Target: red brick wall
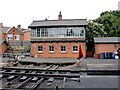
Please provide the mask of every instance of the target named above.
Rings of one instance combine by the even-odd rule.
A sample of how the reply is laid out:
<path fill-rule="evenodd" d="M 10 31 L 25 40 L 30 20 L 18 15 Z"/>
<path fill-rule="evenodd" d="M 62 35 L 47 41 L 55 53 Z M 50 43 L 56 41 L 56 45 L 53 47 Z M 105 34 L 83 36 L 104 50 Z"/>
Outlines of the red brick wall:
<path fill-rule="evenodd" d="M 4 34 L 2 30 L 2 26 L 0 24 L 0 40 L 4 39 Z"/>
<path fill-rule="evenodd" d="M 23 33 L 24 35 L 24 41 L 30 41 L 31 39 L 30 35 L 30 31 L 27 31 Z"/>
<path fill-rule="evenodd" d="M 0 38 L 2 39 L 6 39 L 5 38 L 3 31 L 0 32 L 1 33 L 0 36 L 1 34 Z"/>
<path fill-rule="evenodd" d="M 4 43 L 2 43 L 2 42 L 4 38 L 4 34 L 2 30 L 2 25 L 0 23 L 0 54 L 4 54 L 2 53 L 7 49 L 7 45 Z"/>
<path fill-rule="evenodd" d="M 1 30 L 0 35 L 0 40 L 4 39 L 4 34 Z"/>
<path fill-rule="evenodd" d="M 14 36 L 15 35 L 20 35 L 20 40 L 23 40 L 23 35 L 19 33 L 15 27 L 13 27 L 7 32 L 9 33 L 5 34 L 5 37 L 7 41 L 8 39 L 7 35 L 9 34 L 13 34 L 13 37 L 11 41 L 15 41 Z"/>
<path fill-rule="evenodd" d="M 0 46 L 0 54 L 2 54 L 6 51 L 7 47 L 8 46 L 4 43 L 3 42 Z"/>
<path fill-rule="evenodd" d="M 85 43 L 78 42 L 80 43 L 74 42 L 70 42 L 72 43 L 67 42 L 63 43 L 64 42 L 60 42 L 56 43 L 32 43 L 31 46 L 31 55 L 34 56 L 37 54 L 37 56 L 41 58 L 44 57 L 49 58 L 47 57 L 54 58 L 56 57 L 61 58 L 77 58 L 78 57 L 78 53 L 73 53 L 72 50 L 72 46 L 77 45 L 77 46 L 81 45 L 82 49 L 82 51 L 85 58 L 86 56 L 86 48 Z M 66 53 L 61 53 L 61 47 L 62 45 L 66 46 Z M 52 46 L 50 45 L 54 46 L 54 53 L 49 53 L 49 46 Z M 38 52 L 38 46 L 43 46 L 43 52 L 41 53 Z"/>
<path fill-rule="evenodd" d="M 120 44 L 95 44 L 95 54 L 100 54 L 102 52 L 111 52 L 115 51 L 116 52 L 119 47 L 120 49 Z"/>
<path fill-rule="evenodd" d="M 7 35 L 8 34 L 4 33 L 4 37 L 7 41 Z"/>

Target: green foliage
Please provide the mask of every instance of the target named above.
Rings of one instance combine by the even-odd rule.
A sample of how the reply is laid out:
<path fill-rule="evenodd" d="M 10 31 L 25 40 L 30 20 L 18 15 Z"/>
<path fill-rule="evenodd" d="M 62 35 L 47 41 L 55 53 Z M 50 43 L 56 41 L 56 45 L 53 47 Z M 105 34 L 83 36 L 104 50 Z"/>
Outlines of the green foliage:
<path fill-rule="evenodd" d="M 119 36 L 120 38 L 120 16 L 118 19 L 118 29 L 117 36 Z"/>
<path fill-rule="evenodd" d="M 96 19 L 88 22 L 87 31 L 87 35 L 88 39 L 90 37 L 120 37 L 120 11 L 116 10 L 117 11 L 106 11 L 101 13 L 100 15 L 101 16 Z"/>
<path fill-rule="evenodd" d="M 112 37 L 117 36 L 118 24 L 118 22 L 117 17 L 110 13 L 107 13 L 103 15 L 96 19 L 97 22 L 104 25 L 105 29 L 105 30 L 107 33 L 107 35 L 105 36 Z"/>
<path fill-rule="evenodd" d="M 96 22 L 90 21 L 88 22 L 88 26 L 86 30 L 87 30 L 87 38 L 98 37 L 102 37 L 106 36 L 107 33 L 104 31 L 105 27 L 103 26 L 104 25 Z"/>
<path fill-rule="evenodd" d="M 102 16 L 106 14 L 111 14 L 117 17 L 117 18 L 120 17 L 120 11 L 116 10 L 112 10 L 114 11 L 106 11 L 101 13 L 100 16 Z"/>

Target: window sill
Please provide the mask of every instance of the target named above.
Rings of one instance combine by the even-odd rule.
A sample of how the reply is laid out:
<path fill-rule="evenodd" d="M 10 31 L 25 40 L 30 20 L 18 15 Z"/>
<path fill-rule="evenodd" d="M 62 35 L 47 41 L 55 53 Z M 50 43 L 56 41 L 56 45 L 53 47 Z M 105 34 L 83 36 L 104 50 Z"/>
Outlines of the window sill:
<path fill-rule="evenodd" d="M 78 53 L 78 51 L 74 51 L 71 53 L 76 53 L 74 54 Z"/>
<path fill-rule="evenodd" d="M 38 51 L 38 53 L 43 53 L 43 51 Z"/>
<path fill-rule="evenodd" d="M 67 53 L 66 51 L 61 51 L 62 54 Z"/>
<path fill-rule="evenodd" d="M 53 54 L 55 52 L 53 51 L 49 51 L 49 53 Z"/>

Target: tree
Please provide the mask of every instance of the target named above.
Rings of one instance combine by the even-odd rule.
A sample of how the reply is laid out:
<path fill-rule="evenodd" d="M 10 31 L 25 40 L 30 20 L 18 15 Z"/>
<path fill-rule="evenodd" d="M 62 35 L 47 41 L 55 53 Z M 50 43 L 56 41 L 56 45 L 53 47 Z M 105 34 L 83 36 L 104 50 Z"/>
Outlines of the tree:
<path fill-rule="evenodd" d="M 120 16 L 118 19 L 118 29 L 117 36 L 119 36 L 120 38 Z"/>
<path fill-rule="evenodd" d="M 105 33 L 106 32 L 108 37 L 113 37 L 118 36 L 117 32 L 118 34 L 118 19 L 116 15 L 115 17 L 112 13 L 111 15 L 111 12 L 104 12 L 106 13 L 102 13 L 101 16 L 96 19 L 96 22 L 104 25 L 105 29 Z"/>
<path fill-rule="evenodd" d="M 101 13 L 100 16 L 102 16 L 106 14 L 111 14 L 117 17 L 117 18 L 120 17 L 120 11 L 116 10 L 112 10 L 114 11 L 106 11 Z"/>
<path fill-rule="evenodd" d="M 88 25 L 86 30 L 87 34 L 87 36 L 86 34 L 87 38 L 100 37 L 104 37 L 108 34 L 106 33 L 108 32 L 104 31 L 105 29 L 104 25 L 93 21 L 91 19 L 89 22 L 88 20 Z"/>
<path fill-rule="evenodd" d="M 116 10 L 117 11 L 106 11 L 101 13 L 100 16 L 100 17 L 96 18 L 98 19 L 88 21 L 87 32 L 87 38 L 96 37 L 120 37 L 120 11 Z"/>
<path fill-rule="evenodd" d="M 104 37 L 108 34 L 104 31 L 105 29 L 106 28 L 102 25 L 104 24 L 100 24 L 91 20 L 89 22 L 88 20 L 88 25 L 86 29 L 86 34 L 87 40 L 86 38 L 87 51 L 91 51 L 92 53 L 93 55 L 94 53 L 94 41 L 93 37 Z"/>

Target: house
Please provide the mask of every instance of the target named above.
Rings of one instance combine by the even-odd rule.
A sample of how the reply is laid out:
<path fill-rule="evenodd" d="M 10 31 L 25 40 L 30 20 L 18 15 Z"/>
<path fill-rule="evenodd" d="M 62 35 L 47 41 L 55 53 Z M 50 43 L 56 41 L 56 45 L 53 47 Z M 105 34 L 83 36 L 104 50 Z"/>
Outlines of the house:
<path fill-rule="evenodd" d="M 30 41 L 31 40 L 30 35 L 30 29 L 22 29 L 20 24 L 19 26 L 18 24 L 17 28 L 13 26 L 14 27 L 7 27 L 2 25 L 2 23 L 1 23 L 3 35 L 3 38 L 5 38 L 7 42 L 8 41 L 12 42 L 19 41 Z"/>
<path fill-rule="evenodd" d="M 117 51 L 120 47 L 120 37 L 96 37 L 94 38 L 95 46 L 95 54 L 99 54 L 109 52 L 113 52 L 117 53 Z"/>
<path fill-rule="evenodd" d="M 62 16 L 61 11 L 58 16 L 58 20 L 46 20 L 48 19 L 42 20 L 37 20 L 32 22 L 29 27 L 31 30 L 31 54 L 33 57 L 46 58 L 78 58 L 79 54 L 79 48 L 81 47 L 82 52 L 84 57 L 86 57 L 86 39 L 85 35 L 87 23 L 87 20 L 85 19 L 62 19 Z"/>
<path fill-rule="evenodd" d="M 12 26 L 14 27 L 9 27 L 3 26 L 2 22 L 0 25 L 1 29 L 0 28 L 1 34 L 2 38 L 1 36 L 1 41 L 4 40 L 9 44 L 9 46 L 13 48 L 15 50 L 13 51 L 20 52 L 18 51 L 23 51 L 30 46 L 30 39 L 31 41 L 30 33 L 30 29 L 25 29 L 21 28 L 21 25 L 19 25 L 16 27 Z M 11 52 L 11 50 L 7 50 L 7 52 Z M 3 45 L 2 47 L 4 47 Z"/>
<path fill-rule="evenodd" d="M 5 39 L 8 41 L 15 42 L 13 41 L 23 40 L 23 35 L 22 31 L 18 28 L 15 28 L 14 26 L 10 28 L 5 31 L 4 27 L 3 30 L 5 35 Z"/>

